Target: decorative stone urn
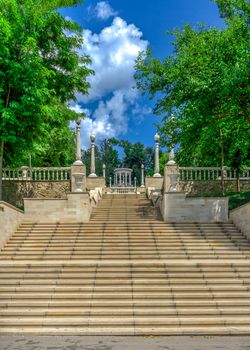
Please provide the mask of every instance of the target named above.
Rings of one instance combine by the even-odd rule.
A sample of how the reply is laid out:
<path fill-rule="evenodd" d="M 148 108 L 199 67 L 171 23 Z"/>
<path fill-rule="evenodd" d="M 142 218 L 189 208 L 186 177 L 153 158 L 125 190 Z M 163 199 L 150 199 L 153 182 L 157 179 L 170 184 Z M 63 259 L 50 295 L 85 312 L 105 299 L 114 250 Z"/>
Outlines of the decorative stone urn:
<path fill-rule="evenodd" d="M 83 182 L 84 174 L 80 173 L 74 173 L 73 175 L 75 179 L 75 192 L 83 192 L 83 190 L 81 188 Z"/>

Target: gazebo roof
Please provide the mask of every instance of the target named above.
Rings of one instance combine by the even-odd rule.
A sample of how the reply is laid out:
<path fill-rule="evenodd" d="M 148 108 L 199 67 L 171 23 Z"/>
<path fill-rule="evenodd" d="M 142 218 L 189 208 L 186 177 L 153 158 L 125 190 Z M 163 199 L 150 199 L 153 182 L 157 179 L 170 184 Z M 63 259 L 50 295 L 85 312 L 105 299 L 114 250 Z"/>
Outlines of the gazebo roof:
<path fill-rule="evenodd" d="M 115 170 L 114 168 L 114 173 L 124 173 L 124 172 L 128 173 L 132 173 L 133 170 L 129 168 L 116 168 Z"/>

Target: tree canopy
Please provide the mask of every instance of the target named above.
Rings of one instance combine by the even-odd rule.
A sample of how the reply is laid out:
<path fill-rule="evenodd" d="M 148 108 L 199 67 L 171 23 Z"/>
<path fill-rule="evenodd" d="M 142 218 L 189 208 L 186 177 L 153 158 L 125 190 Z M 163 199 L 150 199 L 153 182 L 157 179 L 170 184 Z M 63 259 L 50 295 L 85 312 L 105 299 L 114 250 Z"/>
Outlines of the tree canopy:
<path fill-rule="evenodd" d="M 77 91 L 86 95 L 89 85 L 86 79 L 89 74 L 94 73 L 86 66 L 91 62 L 87 56 L 77 54 L 83 43 L 82 30 L 78 24 L 66 19 L 56 10 L 61 7 L 74 5 L 82 1 L 58 0 L 1 0 L 0 5 L 0 173 L 3 160 L 7 164 L 16 162 L 18 157 L 22 158 L 25 153 L 34 151 L 35 147 L 41 148 L 43 144 L 42 140 L 46 139 L 44 149 L 48 148 L 51 141 L 55 142 L 53 136 L 57 135 L 62 142 L 60 152 L 67 144 L 67 140 L 72 140 L 72 133 L 68 127 L 70 118 L 75 119 L 77 115 L 69 110 L 68 101 L 74 100 Z"/>
<path fill-rule="evenodd" d="M 170 146 L 173 141 L 178 145 L 177 159 L 181 165 L 215 166 L 221 163 L 222 152 L 225 159 L 225 165 L 232 166 L 239 170 L 243 164 L 249 163 L 250 155 L 250 36 L 249 22 L 250 3 L 245 0 L 217 0 L 221 15 L 227 18 L 225 27 L 221 29 L 208 27 L 201 25 L 197 29 L 187 25 L 182 29 L 175 29 L 173 33 L 168 33 L 174 36 L 174 54 L 162 60 L 154 58 L 150 50 L 139 55 L 135 65 L 136 71 L 137 87 L 152 98 L 158 98 L 153 112 L 163 115 L 162 121 L 158 126 L 161 137 L 162 145 Z"/>

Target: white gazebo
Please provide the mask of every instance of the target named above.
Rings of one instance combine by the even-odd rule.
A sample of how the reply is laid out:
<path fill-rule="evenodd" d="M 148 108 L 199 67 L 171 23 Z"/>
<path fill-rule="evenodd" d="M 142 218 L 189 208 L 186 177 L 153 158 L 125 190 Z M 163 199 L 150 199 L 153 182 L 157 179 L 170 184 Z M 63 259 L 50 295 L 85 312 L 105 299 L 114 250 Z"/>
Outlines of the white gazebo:
<path fill-rule="evenodd" d="M 132 182 L 132 172 L 133 170 L 129 168 L 118 168 L 114 170 L 114 187 L 133 187 Z"/>

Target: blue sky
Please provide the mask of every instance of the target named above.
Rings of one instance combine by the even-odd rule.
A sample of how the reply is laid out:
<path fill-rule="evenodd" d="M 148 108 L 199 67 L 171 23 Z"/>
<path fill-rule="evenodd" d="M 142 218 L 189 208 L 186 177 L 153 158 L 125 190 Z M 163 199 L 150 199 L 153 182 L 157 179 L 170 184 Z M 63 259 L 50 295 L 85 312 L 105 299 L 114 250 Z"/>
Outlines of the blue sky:
<path fill-rule="evenodd" d="M 187 23 L 196 26 L 199 22 L 207 25 L 221 27 L 224 23 L 219 17 L 217 6 L 209 0 L 156 0 L 152 1 L 138 0 L 117 0 L 103 1 L 85 0 L 83 5 L 62 10 L 62 14 L 81 24 L 84 29 L 84 37 L 85 41 L 81 51 L 88 54 L 92 60 L 92 67 L 97 74 L 90 78 L 91 86 L 88 96 L 77 96 L 77 103 L 72 106 L 77 111 L 85 110 L 88 117 L 82 123 L 82 147 L 89 147 L 89 135 L 93 131 L 96 135 L 98 141 L 106 137 L 116 137 L 120 139 L 127 139 L 132 142 L 140 141 L 146 145 L 154 145 L 153 137 L 156 131 L 155 123 L 159 122 L 161 118 L 152 114 L 153 102 L 132 87 L 136 84 L 133 79 L 134 69 L 134 61 L 139 51 L 144 50 L 149 46 L 156 57 L 163 58 L 172 53 L 171 42 L 173 38 L 167 35 L 165 31 L 182 26 Z"/>

